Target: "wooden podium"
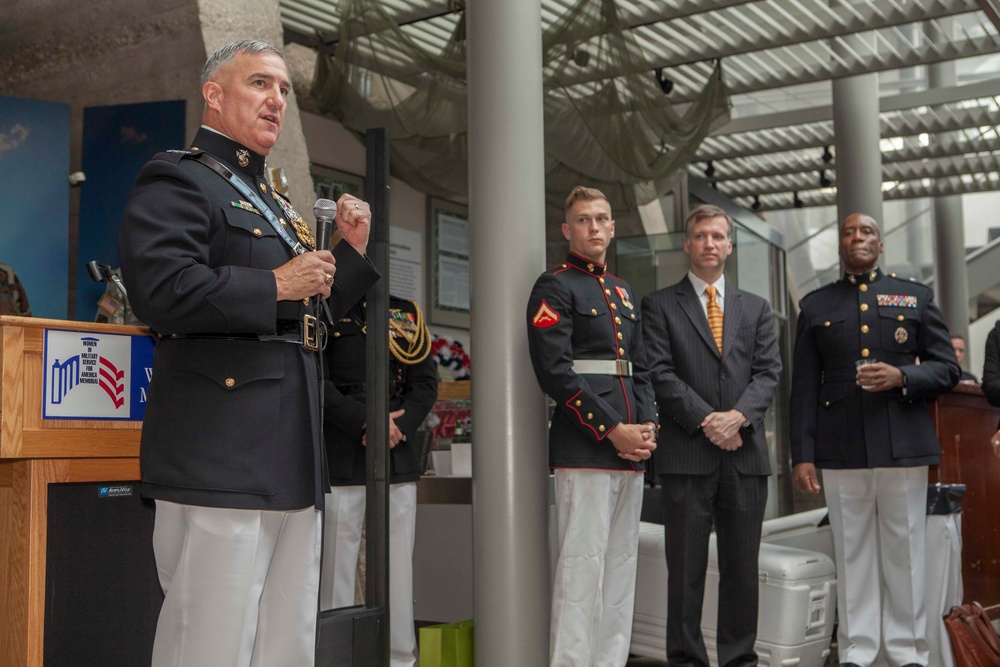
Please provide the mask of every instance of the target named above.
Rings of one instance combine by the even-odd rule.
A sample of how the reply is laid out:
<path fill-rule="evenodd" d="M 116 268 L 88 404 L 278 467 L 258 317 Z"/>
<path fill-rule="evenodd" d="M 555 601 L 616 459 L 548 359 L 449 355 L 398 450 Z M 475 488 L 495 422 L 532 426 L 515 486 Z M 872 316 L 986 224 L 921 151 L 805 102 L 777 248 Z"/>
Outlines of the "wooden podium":
<path fill-rule="evenodd" d="M 96 334 L 149 335 L 145 328 L 5 316 L 0 316 L 0 491 L 0 665 L 7 667 L 42 667 L 45 623 L 48 487 L 50 483 L 139 479 L 138 455 L 141 421 L 43 419 L 43 389 L 45 382 L 43 359 L 46 331 L 68 331 Z"/>
<path fill-rule="evenodd" d="M 962 504 L 962 570 L 966 603 L 975 600 L 988 607 L 1000 604 L 1000 523 L 997 519 L 997 512 L 1000 507 L 1000 461 L 994 456 L 989 442 L 1000 421 L 1000 408 L 990 406 L 978 385 L 959 384 L 952 391 L 937 398 L 930 405 L 942 451 L 939 465 L 930 467 L 929 478 L 930 483 L 960 483 L 968 486 Z"/>

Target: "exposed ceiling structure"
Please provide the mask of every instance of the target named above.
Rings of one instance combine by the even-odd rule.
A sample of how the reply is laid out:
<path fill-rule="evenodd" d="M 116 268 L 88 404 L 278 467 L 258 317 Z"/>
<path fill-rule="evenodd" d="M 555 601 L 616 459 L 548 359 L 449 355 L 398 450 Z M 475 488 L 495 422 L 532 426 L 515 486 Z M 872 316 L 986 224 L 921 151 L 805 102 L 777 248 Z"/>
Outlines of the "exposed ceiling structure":
<path fill-rule="evenodd" d="M 643 52 L 636 66 L 652 75 L 658 67 L 673 84 L 668 100 L 675 103 L 691 100 L 704 85 L 715 60 L 722 59 L 725 79 L 734 102 L 733 120 L 706 139 L 690 169 L 745 206 L 763 210 L 834 204 L 836 195 L 830 79 L 879 71 L 884 193 L 888 200 L 1000 189 L 1000 77 L 1000 32 L 976 0 L 617 0 Z M 454 31 L 463 3 L 459 0 L 381 0 L 385 8 L 413 39 L 439 54 Z M 310 46 L 337 41 L 339 34 L 338 0 L 280 0 L 286 40 Z M 579 57 L 571 71 L 546 68 L 545 86 L 584 91 L 594 83 L 623 73 L 601 69 L 602 58 Z M 952 61 L 960 63 L 956 86 L 928 90 L 926 66 Z M 542 0 L 543 31 L 577 3 L 570 0 Z M 424 72 L 401 56 L 391 75 L 410 85 L 419 86 Z M 584 55 L 600 41 L 596 37 L 566 47 Z"/>

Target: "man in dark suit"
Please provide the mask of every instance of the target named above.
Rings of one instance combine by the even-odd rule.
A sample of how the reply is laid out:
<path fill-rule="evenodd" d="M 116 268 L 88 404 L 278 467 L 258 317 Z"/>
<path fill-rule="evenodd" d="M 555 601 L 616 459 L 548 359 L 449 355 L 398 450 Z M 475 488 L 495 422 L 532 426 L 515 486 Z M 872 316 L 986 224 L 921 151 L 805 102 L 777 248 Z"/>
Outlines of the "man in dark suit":
<path fill-rule="evenodd" d="M 412 562 L 415 536 L 417 496 L 416 483 L 423 471 L 425 454 L 417 430 L 437 399 L 437 367 L 430 353 L 432 342 L 420 308 L 412 301 L 390 297 L 390 486 L 389 531 L 390 667 L 413 667 L 416 663 L 416 643 L 414 631 Z M 366 309 L 358 305 L 334 325 L 324 355 L 327 367 L 324 416 L 326 445 L 333 488 L 326 498 L 323 568 L 321 586 L 321 610 L 354 605 L 357 565 L 365 519 L 366 497 Z"/>
<path fill-rule="evenodd" d="M 883 248 L 878 223 L 868 215 L 852 214 L 841 224 L 839 251 L 846 272 L 842 279 L 808 294 L 801 302 L 793 366 L 791 409 L 791 446 L 794 484 L 803 492 L 817 494 L 821 490 L 815 469 L 822 468 L 837 565 L 838 647 L 840 663 L 848 667 L 870 667 L 881 652 L 893 667 L 922 667 L 928 665 L 924 595 L 927 466 L 938 463 L 940 449 L 926 401 L 951 389 L 958 382 L 960 370 L 940 312 L 934 304 L 930 287 L 884 274 L 877 266 Z"/>
<path fill-rule="evenodd" d="M 345 238 L 333 252 L 315 250 L 311 230 L 294 210 L 264 179 L 264 160 L 280 134 L 290 82 L 280 49 L 264 42 L 242 41 L 225 46 L 208 59 L 203 72 L 204 122 L 190 150 L 157 154 L 140 172 L 127 203 L 119 242 L 122 270 L 136 315 L 158 334 L 140 451 L 142 494 L 157 501 L 153 547 L 165 599 L 157 622 L 152 667 L 277 665 L 307 667 L 314 665 L 321 540 L 321 512 L 327 485 L 320 430 L 317 295 L 325 298 L 339 319 L 379 276 L 365 257 L 371 214 L 365 202 L 346 196 L 339 201 L 335 224 Z"/>
<path fill-rule="evenodd" d="M 540 387 L 556 404 L 549 432 L 549 463 L 554 472 L 559 550 L 553 589 L 550 644 L 550 667 L 620 667 L 627 661 L 632 622 L 644 464 L 656 446 L 655 408 L 637 314 L 630 285 L 606 271 L 605 258 L 615 227 L 607 197 L 596 189 L 577 186 L 568 196 L 562 230 L 570 249 L 564 262 L 540 275 L 533 287 L 526 311 L 530 357 Z"/>
<path fill-rule="evenodd" d="M 709 661 L 700 627 L 710 536 L 715 521 L 720 576 L 717 651 L 719 667 L 756 666 L 755 644 L 758 608 L 757 558 L 767 493 L 766 478 L 771 472 L 763 419 L 776 391 L 781 365 L 771 309 L 765 299 L 728 285 L 723 274 L 726 259 L 732 252 L 732 219 L 719 207 L 704 205 L 695 208 L 686 219 L 684 249 L 689 256 L 689 273 L 678 283 L 645 296 L 641 304 L 653 388 L 662 417 L 661 446 L 654 455 L 654 465 L 663 486 L 663 509 L 668 576 L 667 607 L 667 657 L 670 667 L 708 667 Z"/>

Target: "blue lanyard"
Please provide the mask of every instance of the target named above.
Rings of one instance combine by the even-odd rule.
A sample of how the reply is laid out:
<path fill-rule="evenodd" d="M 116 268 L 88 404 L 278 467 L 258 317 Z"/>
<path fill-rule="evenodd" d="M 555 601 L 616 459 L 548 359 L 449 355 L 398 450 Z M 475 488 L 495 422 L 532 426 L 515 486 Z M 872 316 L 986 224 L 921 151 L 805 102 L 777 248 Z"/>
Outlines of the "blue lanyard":
<path fill-rule="evenodd" d="M 223 164 L 206 153 L 202 152 L 191 156 L 220 175 L 225 179 L 244 196 L 254 204 L 277 233 L 296 254 L 302 254 L 309 251 L 307 247 L 290 236 L 275 215 L 251 188 Z"/>

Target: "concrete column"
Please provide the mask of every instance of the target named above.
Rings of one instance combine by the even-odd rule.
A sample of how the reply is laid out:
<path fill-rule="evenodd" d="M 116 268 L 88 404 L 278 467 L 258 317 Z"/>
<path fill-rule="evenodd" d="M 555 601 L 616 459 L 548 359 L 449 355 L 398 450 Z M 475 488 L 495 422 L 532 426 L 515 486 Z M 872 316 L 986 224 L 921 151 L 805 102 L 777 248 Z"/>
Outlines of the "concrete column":
<path fill-rule="evenodd" d="M 885 227 L 882 217 L 881 165 L 878 74 L 865 74 L 833 81 L 833 112 L 836 158 L 837 190 L 837 215 L 840 222 L 853 213 L 867 213 Z"/>
<path fill-rule="evenodd" d="M 933 199 L 934 220 L 934 231 L 935 297 L 941 309 L 946 324 L 953 333 L 959 334 L 968 340 L 970 315 L 967 267 L 965 258 L 964 213 L 961 195 L 937 196 Z M 955 61 L 928 65 L 928 89 L 956 86 L 957 82 Z M 951 31 L 952 19 L 948 18 L 938 22 L 942 29 Z M 928 24 L 930 30 L 934 30 L 933 24 Z"/>
<path fill-rule="evenodd" d="M 545 400 L 535 381 L 527 350 L 525 307 L 532 283 L 545 266 L 542 74 L 540 0 L 468 0 L 466 7 L 468 53 L 471 317 L 472 348 L 478 351 L 471 383 L 475 420 L 473 458 L 475 638 L 477 667 L 547 664 L 550 592 L 547 543 L 548 491 Z"/>

